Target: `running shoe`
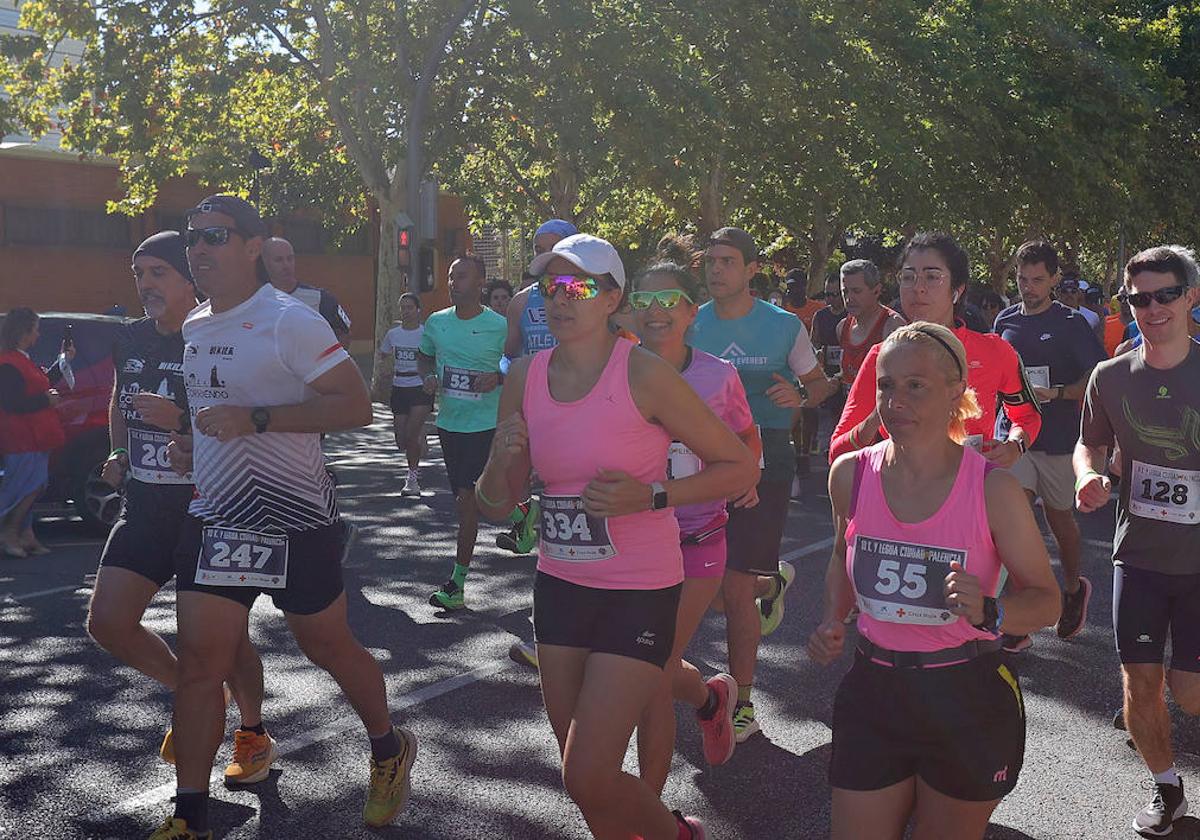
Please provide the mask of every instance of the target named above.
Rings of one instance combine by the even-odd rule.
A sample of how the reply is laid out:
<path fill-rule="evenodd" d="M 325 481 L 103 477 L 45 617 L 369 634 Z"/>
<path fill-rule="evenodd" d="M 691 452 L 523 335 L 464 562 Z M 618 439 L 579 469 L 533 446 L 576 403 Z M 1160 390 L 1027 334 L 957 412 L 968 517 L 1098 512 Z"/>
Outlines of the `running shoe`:
<path fill-rule="evenodd" d="M 415 470 L 410 469 L 401 493 L 405 497 L 421 497 L 421 490 L 419 482 L 419 473 Z"/>
<path fill-rule="evenodd" d="M 465 605 L 463 589 L 452 580 L 447 580 L 429 599 L 430 605 L 446 610 L 456 610 L 463 609 Z"/>
<path fill-rule="evenodd" d="M 514 661 L 522 665 L 530 666 L 536 669 L 539 667 L 537 650 L 535 644 L 529 642 L 521 641 L 513 644 L 509 650 L 509 657 Z"/>
<path fill-rule="evenodd" d="M 755 718 L 755 710 L 753 704 L 749 702 L 737 702 L 732 718 L 736 743 L 743 743 L 753 735 L 761 731 L 760 727 Z"/>
<path fill-rule="evenodd" d="M 368 796 L 363 812 L 364 821 L 368 826 L 381 827 L 390 823 L 406 804 L 411 791 L 411 769 L 416 757 L 418 744 L 416 736 L 410 731 L 402 727 L 395 727 L 395 731 L 403 747 L 402 753 L 383 761 L 370 760 L 370 782 Z"/>
<path fill-rule="evenodd" d="M 1055 627 L 1058 636 L 1062 639 L 1070 639 L 1079 633 L 1085 625 L 1088 606 L 1092 590 L 1092 586 L 1088 578 L 1080 576 L 1079 585 L 1075 593 L 1062 592 L 1062 609 L 1060 619 Z"/>
<path fill-rule="evenodd" d="M 737 695 L 737 684 L 732 676 L 722 673 L 711 678 L 706 683 L 717 699 L 717 707 L 713 716 L 707 720 L 696 714 L 701 732 L 704 756 L 707 763 L 714 766 L 727 762 L 733 755 L 737 742 L 734 730 L 734 708 Z"/>
<path fill-rule="evenodd" d="M 1153 798 L 1135 817 L 1131 827 L 1140 835 L 1150 837 L 1159 837 L 1171 834 L 1173 830 L 1173 823 L 1188 812 L 1188 804 L 1184 795 L 1183 782 L 1181 777 L 1178 785 L 1155 783 L 1155 792 Z"/>
<path fill-rule="evenodd" d="M 1016 654 L 1022 653 L 1033 646 L 1032 636 L 1026 635 L 1019 636 L 1003 634 L 1003 650 L 1009 653 Z"/>
<path fill-rule="evenodd" d="M 795 576 L 795 569 L 789 561 L 780 561 L 779 570 L 773 577 L 779 582 L 779 593 L 773 598 L 765 598 L 759 599 L 759 606 L 761 618 L 761 635 L 765 637 L 773 633 L 780 625 L 784 617 L 785 601 L 786 592 L 794 580 Z"/>
<path fill-rule="evenodd" d="M 150 837 L 149 840 L 210 840 L 213 836 L 212 831 L 201 833 L 189 829 L 186 820 L 169 816 L 164 822 Z"/>
<path fill-rule="evenodd" d="M 679 825 L 679 840 L 705 840 L 706 834 L 704 826 L 699 818 L 691 816 L 684 816 L 677 810 L 672 812 L 676 819 Z"/>
<path fill-rule="evenodd" d="M 159 753 L 161 760 L 170 765 L 174 765 L 176 760 L 173 739 L 173 728 L 169 727 L 166 731 L 163 740 L 161 744 Z"/>
<path fill-rule="evenodd" d="M 260 734 L 238 728 L 234 734 L 234 757 L 223 773 L 226 786 L 233 787 L 248 785 L 264 780 L 269 776 L 270 768 L 277 756 L 277 745 L 269 733 Z"/>
<path fill-rule="evenodd" d="M 528 507 L 523 518 L 516 523 L 515 532 L 517 548 L 517 554 L 529 554 L 535 549 L 538 543 L 538 525 L 541 515 L 540 503 L 536 497 L 532 497 L 528 503 Z"/>

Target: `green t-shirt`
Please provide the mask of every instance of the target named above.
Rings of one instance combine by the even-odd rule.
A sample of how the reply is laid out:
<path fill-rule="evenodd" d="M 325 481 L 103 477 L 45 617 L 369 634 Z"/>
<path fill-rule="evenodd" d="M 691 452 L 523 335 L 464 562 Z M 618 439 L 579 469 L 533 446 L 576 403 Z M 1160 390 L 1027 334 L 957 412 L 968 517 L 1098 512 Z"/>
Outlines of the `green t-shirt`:
<path fill-rule="evenodd" d="M 501 387 L 482 393 L 477 390 L 477 379 L 481 374 L 498 373 L 507 333 L 507 319 L 486 307 L 476 317 L 461 319 L 453 306 L 431 314 L 426 321 L 419 348 L 422 354 L 435 358 L 440 384 L 440 399 L 436 424 L 439 429 L 455 432 L 479 432 L 496 428 Z"/>

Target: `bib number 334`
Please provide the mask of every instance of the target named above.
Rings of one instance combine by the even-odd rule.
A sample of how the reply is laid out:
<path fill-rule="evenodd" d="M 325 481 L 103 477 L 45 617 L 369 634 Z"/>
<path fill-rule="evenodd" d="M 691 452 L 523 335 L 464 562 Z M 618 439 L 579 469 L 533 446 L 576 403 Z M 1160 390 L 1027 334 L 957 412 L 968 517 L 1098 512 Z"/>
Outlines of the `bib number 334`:
<path fill-rule="evenodd" d="M 576 496 L 543 496 L 541 501 L 542 513 L 541 548 L 547 557 L 565 562 L 593 562 L 613 556 L 616 552 L 609 535 L 606 519 L 589 515 L 583 508 L 582 498 Z"/>
<path fill-rule="evenodd" d="M 288 543 L 287 536 L 211 526 L 203 529 L 202 545 L 195 578 L 196 583 L 211 586 L 240 586 L 271 589 L 283 589 L 287 586 Z"/>

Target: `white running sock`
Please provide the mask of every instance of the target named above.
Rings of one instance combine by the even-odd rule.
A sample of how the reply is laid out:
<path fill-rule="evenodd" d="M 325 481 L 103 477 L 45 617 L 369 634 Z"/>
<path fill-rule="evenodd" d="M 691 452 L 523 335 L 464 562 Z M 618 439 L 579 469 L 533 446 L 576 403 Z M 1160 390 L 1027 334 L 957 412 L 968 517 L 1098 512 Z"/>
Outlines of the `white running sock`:
<path fill-rule="evenodd" d="M 1179 786 L 1181 780 L 1176 767 L 1174 766 L 1161 773 L 1156 773 L 1152 774 L 1155 782 L 1159 784 L 1168 784 L 1174 786 Z"/>

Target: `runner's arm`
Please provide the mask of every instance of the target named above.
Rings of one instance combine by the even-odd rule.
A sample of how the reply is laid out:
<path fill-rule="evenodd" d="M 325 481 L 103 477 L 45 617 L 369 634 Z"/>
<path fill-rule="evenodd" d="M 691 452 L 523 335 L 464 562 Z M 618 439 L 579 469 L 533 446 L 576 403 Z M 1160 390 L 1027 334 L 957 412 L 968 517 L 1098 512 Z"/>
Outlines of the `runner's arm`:
<path fill-rule="evenodd" d="M 997 346 L 1002 348 L 1004 356 L 996 361 L 1004 366 L 1005 375 L 999 389 L 999 396 L 1004 411 L 1010 422 L 1007 441 L 1014 441 L 1019 437 L 1023 438 L 1027 448 L 1033 445 L 1040 431 L 1042 420 L 1040 406 L 1018 355 L 1011 345 L 999 338 Z"/>
<path fill-rule="evenodd" d="M 528 446 L 528 430 L 521 412 L 529 361 L 529 357 L 514 361 L 502 387 L 498 411 L 499 421 L 487 462 L 476 484 L 476 499 L 480 514 L 487 520 L 498 523 L 506 522 L 517 501 L 526 500 L 530 496 L 531 459 Z M 507 437 L 510 433 L 513 437 L 511 444 Z"/>
<path fill-rule="evenodd" d="M 370 399 L 365 382 L 357 366 L 352 359 L 346 358 L 307 385 L 317 392 L 316 396 L 300 404 L 269 407 L 270 419 L 268 430 L 272 432 L 301 433 L 327 433 L 362 427 L 370 424 L 373 418 Z M 253 424 L 249 419 L 250 409 L 242 409 L 246 414 L 246 422 L 249 426 L 249 434 L 255 433 Z"/>
<path fill-rule="evenodd" d="M 825 579 L 825 596 L 823 622 L 843 622 L 854 605 L 854 592 L 846 570 L 847 547 L 845 537 L 857 458 L 852 454 L 838 459 L 830 469 L 828 485 L 835 530 L 835 540 Z"/>
<path fill-rule="evenodd" d="M 816 356 L 809 332 L 801 321 L 800 328 L 788 357 L 788 364 L 794 376 L 806 390 L 809 395 L 801 407 L 814 409 L 837 390 L 837 383 L 825 376 L 824 369 Z"/>
<path fill-rule="evenodd" d="M 850 388 L 842 414 L 832 436 L 830 446 L 830 459 L 831 463 L 839 456 L 871 445 L 877 441 L 882 430 L 882 425 L 876 410 L 876 363 L 879 345 L 869 351 Z"/>
<path fill-rule="evenodd" d="M 1105 476 L 1109 452 L 1116 442 L 1115 434 L 1099 392 L 1096 380 L 1096 371 L 1092 370 L 1085 393 L 1081 421 L 1080 437 L 1073 452 L 1072 463 L 1076 479 L 1076 507 L 1083 512 L 1090 512 L 1107 504 L 1111 491 L 1111 481 Z"/>
<path fill-rule="evenodd" d="M 990 531 L 1002 563 L 1016 585 L 1008 587 L 1004 596 L 999 598 L 1004 613 L 1000 631 L 1013 635 L 1025 635 L 1058 622 L 1061 610 L 1061 594 L 1052 570 L 1045 544 L 1023 490 L 1016 478 L 1004 469 L 993 469 L 987 475 L 985 481 L 985 500 Z"/>
<path fill-rule="evenodd" d="M 126 424 L 119 406 L 120 392 L 119 382 L 115 381 L 109 407 L 109 417 L 110 449 L 125 448 L 128 444 L 128 433 Z M 118 453 L 109 457 L 102 468 L 102 477 L 106 482 L 115 487 L 119 485 L 123 476 L 129 465 L 129 458 L 127 453 Z"/>
<path fill-rule="evenodd" d="M 520 322 L 526 307 L 529 295 L 529 286 L 513 295 L 506 312 L 507 332 L 503 354 L 514 360 L 522 355 L 523 345 Z"/>

